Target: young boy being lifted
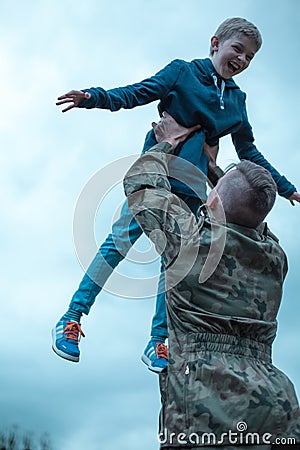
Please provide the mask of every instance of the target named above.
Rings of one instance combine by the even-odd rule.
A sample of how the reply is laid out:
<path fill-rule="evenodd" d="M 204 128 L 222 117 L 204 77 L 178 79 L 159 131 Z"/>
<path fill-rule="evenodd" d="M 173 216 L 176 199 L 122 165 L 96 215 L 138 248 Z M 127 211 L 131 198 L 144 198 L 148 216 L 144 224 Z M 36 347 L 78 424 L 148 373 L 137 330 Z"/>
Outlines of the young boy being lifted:
<path fill-rule="evenodd" d="M 192 164 L 195 168 L 195 173 L 189 173 L 189 183 L 182 182 L 179 166 L 170 169 L 170 181 L 173 191 L 184 200 L 194 214 L 206 197 L 205 177 L 199 177 L 199 170 L 207 176 L 209 159 L 203 148 L 205 142 L 216 150 L 221 137 L 230 134 L 239 159 L 249 160 L 266 168 L 271 174 L 277 185 L 278 194 L 292 201 L 300 202 L 300 195 L 295 187 L 270 164 L 256 148 L 253 133 L 247 117 L 246 104 L 246 96 L 232 79 L 248 68 L 252 60 L 262 43 L 261 34 L 255 25 L 243 18 L 231 18 L 222 22 L 211 39 L 210 57 L 189 62 L 177 59 L 173 61 L 155 75 L 132 85 L 106 90 L 100 87 L 68 92 L 58 98 L 57 105 L 67 104 L 63 112 L 69 111 L 75 107 L 107 109 L 113 111 L 132 108 L 160 100 L 158 107 L 160 115 L 166 110 L 180 124 L 188 128 L 198 125 L 202 126 L 176 148 L 176 155 Z M 130 212 L 126 201 L 122 209 L 120 219 L 113 224 L 112 231 L 100 248 L 73 296 L 67 311 L 58 322 L 53 330 L 53 349 L 60 357 L 77 362 L 80 354 L 78 344 L 82 333 L 80 322 L 82 314 L 88 314 L 97 296 L 115 267 L 123 260 L 133 244 L 141 235 L 142 231 Z M 163 266 L 156 303 L 156 310 L 152 321 L 151 338 L 141 358 L 153 372 L 160 372 L 168 364 L 165 340 L 168 336 L 165 306 Z M 149 150 L 156 142 L 153 129 L 146 136 L 143 152 Z"/>

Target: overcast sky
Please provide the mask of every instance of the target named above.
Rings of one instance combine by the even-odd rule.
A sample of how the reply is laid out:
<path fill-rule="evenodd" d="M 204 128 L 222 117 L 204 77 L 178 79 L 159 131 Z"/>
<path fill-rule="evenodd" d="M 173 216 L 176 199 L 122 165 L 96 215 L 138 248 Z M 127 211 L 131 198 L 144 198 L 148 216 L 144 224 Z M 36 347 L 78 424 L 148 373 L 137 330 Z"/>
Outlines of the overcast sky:
<path fill-rule="evenodd" d="M 158 379 L 139 360 L 147 340 L 154 303 L 152 298 L 139 300 L 120 296 L 122 285 L 115 294 L 103 292 L 89 315 L 82 322 L 86 336 L 81 345 L 82 356 L 79 364 L 72 364 L 57 357 L 51 350 L 50 330 L 65 310 L 83 272 L 75 251 L 72 232 L 74 211 L 79 195 L 95 173 L 122 157 L 140 152 L 145 134 L 152 120 L 157 118 L 156 104 L 121 112 L 74 110 L 64 115 L 55 104 L 55 97 L 70 90 L 98 86 L 110 88 L 136 82 L 153 74 L 175 58 L 190 60 L 208 55 L 209 41 L 220 22 L 229 17 L 242 16 L 254 22 L 263 34 L 263 46 L 245 73 L 235 79 L 247 95 L 248 112 L 259 149 L 273 165 L 300 189 L 299 170 L 299 52 L 300 4 L 298 0 L 249 0 L 123 1 L 87 0 L 83 3 L 69 0 L 16 1 L 2 0 L 0 4 L 1 108 L 0 112 L 1 144 L 0 181 L 1 209 L 0 234 L 2 259 L 1 288 L 0 430 L 17 423 L 25 431 L 49 432 L 56 449 L 155 450 L 158 446 L 156 439 L 159 406 Z M 300 395 L 299 310 L 299 272 L 300 244 L 298 235 L 300 206 L 292 207 L 285 199 L 279 198 L 267 221 L 288 254 L 289 267 L 279 319 L 279 333 L 274 345 L 274 362 L 291 377 Z M 112 220 L 123 198 L 120 181 L 112 170 L 112 186 L 98 209 L 95 219 L 95 238 L 99 245 L 109 231 Z M 129 261 L 120 266 L 134 287 L 135 277 L 156 274 L 158 261 L 140 266 Z M 220 164 L 224 165 L 237 159 L 229 138 L 221 142 Z M 149 244 L 142 239 L 139 252 L 149 251 Z"/>

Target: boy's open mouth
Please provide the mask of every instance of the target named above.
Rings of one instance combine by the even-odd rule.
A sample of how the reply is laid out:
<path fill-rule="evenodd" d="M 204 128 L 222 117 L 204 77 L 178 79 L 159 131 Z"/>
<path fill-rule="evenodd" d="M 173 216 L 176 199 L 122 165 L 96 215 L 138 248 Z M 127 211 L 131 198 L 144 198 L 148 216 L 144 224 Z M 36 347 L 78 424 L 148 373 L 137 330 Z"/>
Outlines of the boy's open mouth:
<path fill-rule="evenodd" d="M 240 68 L 235 62 L 229 61 L 228 64 L 229 69 L 231 73 L 235 73 L 239 71 L 240 69 Z"/>

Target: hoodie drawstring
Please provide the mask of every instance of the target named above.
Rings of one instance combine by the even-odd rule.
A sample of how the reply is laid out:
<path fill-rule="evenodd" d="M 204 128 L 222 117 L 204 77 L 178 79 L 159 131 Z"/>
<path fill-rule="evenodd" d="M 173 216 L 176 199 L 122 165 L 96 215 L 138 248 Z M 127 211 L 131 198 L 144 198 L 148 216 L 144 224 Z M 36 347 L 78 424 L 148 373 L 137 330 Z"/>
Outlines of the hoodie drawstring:
<path fill-rule="evenodd" d="M 217 94 L 220 100 L 220 109 L 223 110 L 224 110 L 225 106 L 224 107 L 224 102 L 223 98 L 225 86 L 225 82 L 222 78 L 221 84 L 221 88 L 219 88 L 217 75 L 213 74 L 212 75 L 217 92 Z"/>

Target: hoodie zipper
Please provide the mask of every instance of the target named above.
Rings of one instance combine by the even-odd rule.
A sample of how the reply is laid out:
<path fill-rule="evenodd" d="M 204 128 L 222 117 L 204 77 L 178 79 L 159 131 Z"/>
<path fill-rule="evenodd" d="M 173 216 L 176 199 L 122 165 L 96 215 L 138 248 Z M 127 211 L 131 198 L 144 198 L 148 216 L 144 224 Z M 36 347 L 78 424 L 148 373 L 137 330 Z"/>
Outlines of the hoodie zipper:
<path fill-rule="evenodd" d="M 225 88 L 225 82 L 222 78 L 221 83 L 221 88 L 219 87 L 218 82 L 218 77 L 214 74 L 212 74 L 212 76 L 217 92 L 217 96 L 219 97 L 220 105 L 220 109 L 223 110 L 225 109 L 224 101 L 223 97 Z"/>

